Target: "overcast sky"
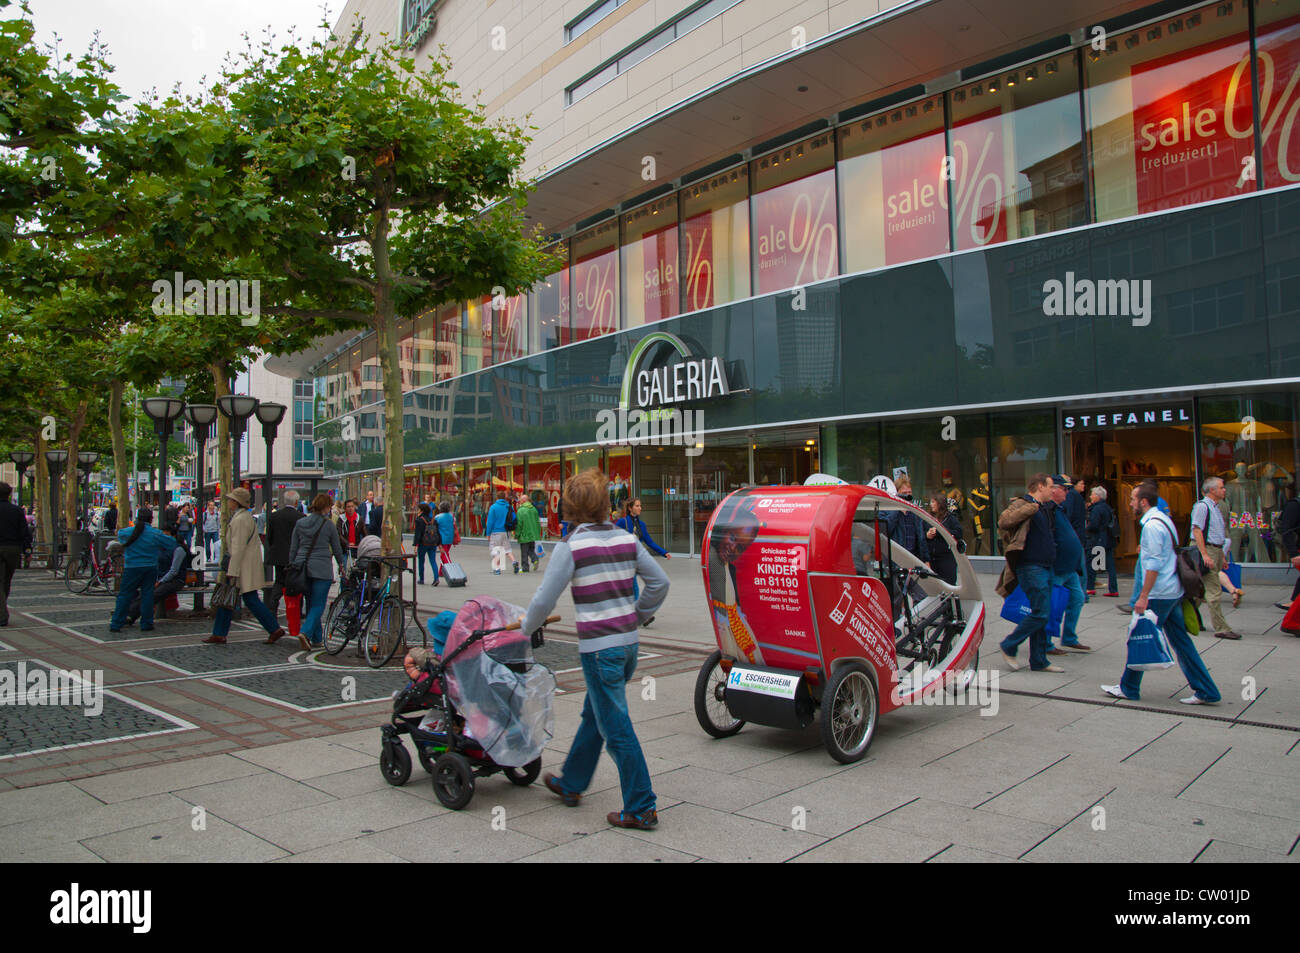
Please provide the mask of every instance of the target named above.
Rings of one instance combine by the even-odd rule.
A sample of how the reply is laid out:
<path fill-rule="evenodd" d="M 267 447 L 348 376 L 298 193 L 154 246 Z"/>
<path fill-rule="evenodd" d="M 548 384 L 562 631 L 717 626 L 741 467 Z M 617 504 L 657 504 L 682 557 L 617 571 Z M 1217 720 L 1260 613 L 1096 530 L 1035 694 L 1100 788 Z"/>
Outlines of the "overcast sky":
<path fill-rule="evenodd" d="M 227 51 L 243 49 L 242 33 L 250 33 L 256 40 L 268 24 L 279 39 L 287 39 L 291 27 L 303 38 L 316 36 L 324 7 L 328 7 L 328 21 L 334 23 L 346 0 L 32 0 L 31 6 L 39 44 L 50 43 L 58 33 L 61 52 L 81 53 L 86 49 L 96 29 L 108 47 L 109 60 L 115 67 L 113 79 L 132 99 L 155 87 L 164 94 L 179 80 L 186 92 L 198 91 L 200 77 L 216 78 Z M 17 3 L 4 9 L 0 16 L 17 16 Z"/>

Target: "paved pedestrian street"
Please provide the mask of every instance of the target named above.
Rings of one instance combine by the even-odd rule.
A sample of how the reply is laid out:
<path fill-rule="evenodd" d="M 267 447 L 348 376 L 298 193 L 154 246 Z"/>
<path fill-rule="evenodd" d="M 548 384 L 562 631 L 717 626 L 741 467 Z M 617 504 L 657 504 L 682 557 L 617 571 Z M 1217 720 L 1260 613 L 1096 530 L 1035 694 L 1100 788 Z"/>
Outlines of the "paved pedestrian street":
<path fill-rule="evenodd" d="M 441 806 L 419 761 L 405 786 L 389 786 L 378 769 L 379 729 L 390 713 L 389 696 L 406 681 L 396 659 L 383 671 L 368 670 L 347 648 L 339 658 L 308 656 L 290 639 L 266 646 L 262 629 L 236 621 L 228 646 L 199 645 L 210 619 L 160 618 L 153 634 L 131 629 L 105 640 L 111 599 L 70 595 L 59 581 L 37 569 L 18 573 L 0 670 L 64 669 L 103 675 L 102 711 L 92 716 L 80 704 L 6 705 L 0 710 L 0 861 L 537 861 L 1294 862 L 1300 853 L 1300 641 L 1278 632 L 1280 589 L 1253 586 L 1229 618 L 1244 640 L 1194 639 L 1224 696 L 1222 705 L 1191 710 L 1177 701 L 1188 691 L 1178 670 L 1148 673 L 1141 702 L 1115 701 L 1096 687 L 1117 679 L 1125 657 L 1126 624 L 1111 599 L 1095 598 L 1084 609 L 1079 636 L 1094 652 L 1057 658 L 1061 675 L 1006 670 L 995 644 L 1011 627 L 998 617 L 991 576 L 980 577 L 990 614 L 980 668 L 998 677 L 995 706 L 909 706 L 882 716 L 865 760 L 845 766 L 827 756 L 818 729 L 786 731 L 750 725 L 728 739 L 711 739 L 697 725 L 692 700 L 697 671 L 712 646 L 697 560 L 678 558 L 664 564 L 673 583 L 669 600 L 642 635 L 641 660 L 627 697 L 658 800 L 660 827 L 650 832 L 611 829 L 604 814 L 621 808 L 617 772 L 605 756 L 580 807 L 568 809 L 539 784 L 518 788 L 500 774 L 479 779 L 471 805 L 457 813 Z M 543 771 L 560 769 L 585 701 L 567 593 L 538 657 L 558 673 L 554 737 L 543 756 Z M 540 579 L 535 575 L 490 576 L 485 546 L 469 541 L 460 550 L 471 579 L 468 589 L 419 587 L 420 618 L 486 593 L 523 607 Z"/>

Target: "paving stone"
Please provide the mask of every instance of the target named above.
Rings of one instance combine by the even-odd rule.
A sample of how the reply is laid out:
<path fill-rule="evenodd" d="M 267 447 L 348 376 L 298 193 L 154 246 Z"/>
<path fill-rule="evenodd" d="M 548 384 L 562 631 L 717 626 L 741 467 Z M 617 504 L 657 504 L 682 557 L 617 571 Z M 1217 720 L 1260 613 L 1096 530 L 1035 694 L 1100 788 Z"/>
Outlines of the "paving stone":
<path fill-rule="evenodd" d="M 292 853 L 297 853 L 353 839 L 378 831 L 409 824 L 414 821 L 435 816 L 429 805 L 417 799 L 402 797 L 393 791 L 370 793 L 309 807 L 299 808 L 243 822 L 241 828 Z"/>
<path fill-rule="evenodd" d="M 927 863 L 1022 863 L 1024 862 L 1004 855 L 957 845 L 950 845 L 949 847 L 930 858 Z"/>
<path fill-rule="evenodd" d="M 661 845 L 628 836 L 624 832 L 607 827 L 606 829 L 521 858 L 516 863 L 688 863 L 699 859 L 694 855 L 669 849 Z"/>
<path fill-rule="evenodd" d="M 174 795 L 193 805 L 201 806 L 205 811 L 237 824 L 254 819 L 281 813 L 291 808 L 306 808 L 333 801 L 334 797 L 323 791 L 269 772 L 178 790 Z"/>
<path fill-rule="evenodd" d="M 1237 808 L 1259 814 L 1294 820 L 1300 819 L 1300 790 L 1293 779 L 1239 768 L 1222 767 L 1217 764 L 1201 775 L 1179 798 Z"/>
<path fill-rule="evenodd" d="M 952 843 L 1017 857 L 1051 834 L 1054 828 L 1050 825 L 983 810 L 976 810 L 928 798 L 919 798 L 871 822 L 871 826 L 880 826 L 942 840 L 944 844 Z"/>
<path fill-rule="evenodd" d="M 1287 853 L 1300 835 L 1300 821 L 1253 813 L 1234 805 L 1224 806 L 1182 797 L 1154 796 L 1149 793 L 1121 789 L 1107 796 L 1100 804 L 1106 807 L 1108 819 L 1113 816 L 1126 820 L 1176 831 L 1195 836 L 1203 836 L 1275 853 Z"/>
<path fill-rule="evenodd" d="M 805 829 L 814 834 L 833 837 L 900 806 L 921 795 L 916 786 L 888 772 L 865 770 L 869 765 L 862 765 L 863 769 L 840 773 L 793 789 L 778 796 L 741 809 L 735 813 L 791 829 L 797 817 L 806 825 Z"/>
<path fill-rule="evenodd" d="M 1208 835 L 1184 833 L 1131 821 L 1123 817 L 1112 817 L 1109 811 L 1105 816 L 1106 826 L 1105 830 L 1093 830 L 1094 815 L 1089 813 L 1057 831 L 1022 855 L 1022 859 L 1033 862 L 1114 863 L 1131 864 L 1135 862 L 1190 863 L 1211 839 Z"/>
<path fill-rule="evenodd" d="M 163 663 L 187 673 L 193 674 L 226 671 L 254 666 L 287 664 L 292 654 L 299 649 L 296 640 L 285 638 L 273 645 L 267 645 L 261 640 L 231 642 L 225 645 L 212 645 L 202 644 L 164 647 L 140 650 L 137 654 L 144 658 Z"/>
<path fill-rule="evenodd" d="M 327 739 L 304 739 L 257 748 L 241 750 L 233 756 L 250 764 L 264 767 L 295 780 L 306 780 L 364 765 L 377 763 L 374 755 L 367 755 L 353 749 L 333 744 Z"/>
<path fill-rule="evenodd" d="M 1218 840 L 1214 840 L 1196 859 L 1197 864 L 1210 863 L 1296 863 L 1296 859 L 1287 855 L 1270 852 Z"/>
<path fill-rule="evenodd" d="M 311 666 L 300 666 L 292 669 L 243 675 L 224 676 L 214 680 L 216 684 L 234 687 L 276 701 L 281 701 L 306 710 L 387 699 L 406 684 L 407 678 L 402 671 L 375 671 L 367 669 L 328 669 Z M 355 682 L 345 682 L 350 677 Z"/>
<path fill-rule="evenodd" d="M 489 822 L 480 817 L 466 815 L 460 812 L 447 811 L 440 815 L 372 835 L 366 840 L 380 849 L 414 862 L 427 863 L 447 863 L 460 861 L 489 862 L 510 861 L 554 847 L 549 842 L 517 832 L 508 826 L 503 830 L 494 830 Z"/>
<path fill-rule="evenodd" d="M 285 856 L 286 851 L 216 817 L 208 816 L 205 830 L 194 831 L 188 814 L 183 817 L 133 828 L 83 840 L 84 846 L 109 862 L 164 863 L 201 860 L 206 863 L 239 862 L 262 862 Z"/>
<path fill-rule="evenodd" d="M 668 848 L 722 862 L 770 862 L 786 860 L 823 842 L 826 838 L 804 831 L 795 831 L 759 821 L 691 804 L 683 803 L 659 812 L 659 826 L 653 831 L 627 830 L 627 834 Z"/>
<path fill-rule="evenodd" d="M 950 846 L 948 841 L 868 824 L 851 830 L 792 859 L 792 863 L 842 863 L 921 862 Z"/>
<path fill-rule="evenodd" d="M 256 765 L 229 755 L 221 754 L 82 779 L 74 782 L 77 787 L 104 802 L 111 803 L 147 795 L 187 789 L 203 784 L 251 775 L 260 771 Z"/>
<path fill-rule="evenodd" d="M 364 836 L 295 854 L 276 861 L 274 863 L 398 863 L 403 864 L 411 862 L 380 849 L 372 843 L 370 838 Z"/>
<path fill-rule="evenodd" d="M 91 809 L 100 806 L 103 802 L 93 797 L 75 785 L 67 782 L 61 782 L 14 790 L 0 793 L 0 828 L 10 825 L 59 814 Z"/>
<path fill-rule="evenodd" d="M 12 852 L 21 853 L 29 848 L 44 849 L 157 822 L 179 819 L 188 824 L 192 817 L 192 805 L 169 794 L 147 796 L 105 805 L 95 802 L 95 806 L 52 814 L 27 822 L 0 828 L 0 859 Z"/>
<path fill-rule="evenodd" d="M 574 808 L 567 807 L 556 797 L 547 791 L 543 809 L 510 818 L 508 822 L 510 829 L 553 844 L 563 844 L 611 829 L 606 818 L 609 813 L 622 810 L 623 804 L 621 791 L 616 787 L 583 796 L 580 806 Z M 657 809 L 660 813 L 681 802 L 674 798 L 656 793 Z"/>
<path fill-rule="evenodd" d="M 780 787 L 766 783 L 693 766 L 687 766 L 655 776 L 653 783 L 656 794 L 666 795 L 691 803 L 733 813 L 781 792 Z"/>

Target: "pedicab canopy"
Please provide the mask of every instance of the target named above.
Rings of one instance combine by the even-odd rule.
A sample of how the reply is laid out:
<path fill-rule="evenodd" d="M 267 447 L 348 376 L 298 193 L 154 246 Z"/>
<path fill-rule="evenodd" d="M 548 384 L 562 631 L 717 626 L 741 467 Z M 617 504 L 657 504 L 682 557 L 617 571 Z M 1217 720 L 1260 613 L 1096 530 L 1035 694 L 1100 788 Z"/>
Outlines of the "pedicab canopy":
<path fill-rule="evenodd" d="M 898 586 L 889 589 L 889 562 L 904 569 L 922 565 L 912 554 L 891 542 L 883 524 L 886 513 L 902 510 L 919 515 L 928 528 L 933 526 L 956 554 L 955 541 L 931 515 L 875 486 L 837 485 L 751 487 L 732 492 L 714 511 L 705 533 L 702 566 L 705 588 L 720 652 L 748 668 L 756 666 L 825 680 L 840 660 L 864 660 L 876 674 L 883 712 L 898 705 L 895 624 Z M 957 585 L 927 578 L 920 585 L 928 594 L 955 593 L 962 599 L 980 599 L 979 587 L 968 559 L 959 554 Z M 951 664 L 968 664 L 971 652 L 954 653 Z"/>

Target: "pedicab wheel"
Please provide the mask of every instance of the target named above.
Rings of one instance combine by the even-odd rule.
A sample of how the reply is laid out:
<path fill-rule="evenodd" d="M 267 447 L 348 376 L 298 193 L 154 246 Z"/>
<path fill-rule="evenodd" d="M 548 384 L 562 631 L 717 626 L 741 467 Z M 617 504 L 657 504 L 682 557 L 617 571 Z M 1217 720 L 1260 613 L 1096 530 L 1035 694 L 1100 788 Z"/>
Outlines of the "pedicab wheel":
<path fill-rule="evenodd" d="M 389 595 L 367 619 L 362 635 L 363 654 L 368 665 L 373 668 L 381 668 L 390 661 L 404 640 L 405 622 L 403 605 L 399 597 Z"/>
<path fill-rule="evenodd" d="M 338 655 L 355 634 L 355 630 L 359 608 L 359 599 L 354 591 L 345 591 L 337 597 L 329 608 L 325 629 L 325 642 L 327 654 Z"/>
<path fill-rule="evenodd" d="M 836 669 L 826 687 L 823 697 L 821 731 L 824 744 L 829 754 L 840 763 L 852 763 L 861 759 L 871 743 L 878 715 L 878 701 L 876 688 L 865 666 L 859 662 L 849 662 Z"/>
<path fill-rule="evenodd" d="M 745 725 L 745 721 L 733 717 L 725 704 L 724 693 L 727 675 L 720 666 L 721 652 L 716 650 L 708 656 L 697 677 L 694 695 L 694 707 L 698 723 L 705 732 L 716 738 L 722 738 L 734 735 Z"/>
<path fill-rule="evenodd" d="M 474 777 L 468 761 L 462 754 L 448 751 L 439 756 L 434 763 L 433 783 L 436 797 L 443 806 L 453 810 L 461 810 L 469 804 L 474 794 Z"/>
<path fill-rule="evenodd" d="M 412 770 L 412 762 L 409 754 L 400 742 L 385 744 L 381 753 L 380 762 L 381 773 L 388 784 L 395 786 L 402 786 L 408 781 Z"/>
<path fill-rule="evenodd" d="M 527 786 L 532 784 L 539 776 L 542 764 L 540 756 L 521 768 L 517 767 L 504 767 L 504 772 L 509 780 L 517 786 Z"/>

